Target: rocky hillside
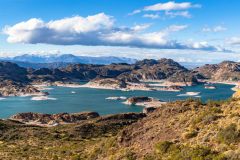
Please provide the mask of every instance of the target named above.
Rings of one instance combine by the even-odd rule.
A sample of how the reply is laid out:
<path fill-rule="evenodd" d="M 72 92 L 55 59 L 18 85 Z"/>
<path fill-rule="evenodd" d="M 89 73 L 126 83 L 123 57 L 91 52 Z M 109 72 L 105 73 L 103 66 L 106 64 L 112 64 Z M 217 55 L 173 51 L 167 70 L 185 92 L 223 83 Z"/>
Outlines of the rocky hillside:
<path fill-rule="evenodd" d="M 180 82 L 192 84 L 196 84 L 197 82 L 195 75 L 190 72 L 190 71 L 171 59 L 149 60 L 145 60 L 136 62 L 136 63 L 131 65 L 127 64 L 114 64 L 101 66 L 99 65 L 80 65 L 82 64 L 75 65 L 71 65 L 65 68 L 60 69 L 65 75 L 65 77 L 81 79 L 82 80 L 91 80 L 97 77 L 104 78 L 115 78 L 127 81 L 133 82 L 137 82 L 140 80 L 167 80 L 171 82 Z"/>
<path fill-rule="evenodd" d="M 194 69 L 194 72 L 199 74 L 203 76 L 202 78 L 210 79 L 216 81 L 239 81 L 240 79 L 240 63 L 229 61 L 225 61 L 219 64 L 211 64 L 213 65 L 208 64 L 198 68 Z"/>
<path fill-rule="evenodd" d="M 170 59 L 162 59 L 158 60 L 147 60 L 139 61 L 134 64 L 130 64 L 122 63 L 106 65 L 80 64 L 73 64 L 66 67 L 54 69 L 43 68 L 37 69 L 27 69 L 20 67 L 13 63 L 7 62 L 0 62 L 0 76 L 4 79 L 9 79 L 15 81 L 21 81 L 26 83 L 33 82 L 44 82 L 67 81 L 85 80 L 88 81 L 97 78 L 114 78 L 132 82 L 137 82 L 140 80 L 167 80 L 171 82 L 197 83 L 196 77 L 187 69 Z"/>
<path fill-rule="evenodd" d="M 228 61 L 225 61 L 219 64 L 207 65 L 202 66 L 197 68 L 193 70 L 189 70 L 182 66 L 178 63 L 170 59 L 163 59 L 157 60 L 147 59 L 140 61 L 138 61 L 134 64 L 130 64 L 122 63 L 106 65 L 80 64 L 72 64 L 65 67 L 52 69 L 47 68 L 33 69 L 28 69 L 20 67 L 14 63 L 6 62 L 0 62 L 0 79 L 5 80 L 11 80 L 15 82 L 27 83 L 34 82 L 45 82 L 68 81 L 76 81 L 83 80 L 88 81 L 92 80 L 96 78 L 114 78 L 126 81 L 133 82 L 138 82 L 141 80 L 166 80 L 173 83 L 185 83 L 190 85 L 199 83 L 197 79 L 208 79 L 216 81 L 238 81 L 240 78 L 240 63 Z"/>
<path fill-rule="evenodd" d="M 236 82 L 240 80 L 240 63 L 228 61 L 223 62 L 219 64 L 211 65 L 206 65 L 202 67 L 197 68 L 193 70 L 189 70 L 182 66 L 178 63 L 170 59 L 164 59 L 157 60 L 147 59 L 140 61 L 138 61 L 134 64 L 130 64 L 122 63 L 106 65 L 80 64 L 72 64 L 62 68 L 57 68 L 53 69 L 45 68 L 36 69 L 28 68 L 28 69 L 20 67 L 14 63 L 6 62 L 0 62 L 0 85 L 3 86 L 6 84 L 15 84 L 11 86 L 17 91 L 19 89 L 24 92 L 25 85 L 34 88 L 31 84 L 37 84 L 45 82 L 49 83 L 60 82 L 67 83 L 81 81 L 89 81 L 99 79 L 109 79 L 111 78 L 117 81 L 125 83 L 129 82 L 136 83 L 140 83 L 140 81 L 157 80 L 164 80 L 167 85 L 176 85 L 180 86 L 193 85 L 198 84 L 198 79 L 210 80 L 215 81 Z M 10 83 L 4 83 L 5 79 Z M 8 94 L 4 94 L 0 91 L 3 96 Z M 17 95 L 17 93 L 13 93 L 12 95 Z"/>
<path fill-rule="evenodd" d="M 0 159 L 4 159 L 8 160 L 15 159 L 58 159 L 64 160 L 91 159 L 97 159 L 98 154 L 99 154 L 95 147 L 99 145 L 103 149 L 111 147 L 112 144 L 115 143 L 115 137 L 121 129 L 122 129 L 126 126 L 130 125 L 146 116 L 144 114 L 128 113 L 126 114 L 111 115 L 102 117 L 90 117 L 86 119 L 77 120 L 74 124 L 61 125 L 53 127 L 42 127 L 34 125 L 27 125 L 21 122 L 13 120 L 0 120 Z M 18 120 L 22 120 L 21 119 L 23 115 L 16 115 Z M 30 116 L 26 120 L 33 120 L 34 118 Z M 112 142 L 108 142 L 109 139 Z M 34 117 L 36 117 L 36 113 Z"/>
<path fill-rule="evenodd" d="M 31 80 L 28 76 L 29 74 L 28 70 L 26 68 L 20 67 L 17 65 L 13 63 L 7 62 L 0 62 L 0 97 L 3 96 L 13 96 L 32 95 L 42 95 L 47 94 L 41 92 L 30 84 Z"/>
<path fill-rule="evenodd" d="M 112 115 L 81 120 L 74 124 L 68 124 L 51 127 L 40 127 L 31 125 L 27 125 L 17 121 L 5 120 L 0 120 L 0 158 L 5 159 L 97 159 L 101 160 L 106 159 L 123 160 L 121 159 L 142 160 L 184 160 L 188 159 L 209 160 L 238 160 L 240 156 L 239 146 L 240 144 L 240 126 L 239 122 L 240 118 L 239 97 L 225 101 L 209 101 L 206 105 L 197 100 L 191 100 L 173 102 L 165 104 L 148 114 L 136 114 L 132 113 L 126 114 Z M 17 116 L 19 120 L 22 117 Z"/>
<path fill-rule="evenodd" d="M 27 69 L 20 67 L 16 64 L 9 62 L 0 62 L 0 80 L 11 80 L 17 82 L 28 82 L 27 73 L 28 75 Z"/>
<path fill-rule="evenodd" d="M 28 95 L 35 96 L 39 96 L 46 95 L 49 93 L 42 92 L 35 88 L 34 86 L 25 84 L 26 83 L 15 82 L 11 80 L 3 80 L 1 81 L 0 82 L 0 97 L 3 96 L 30 96 Z"/>
<path fill-rule="evenodd" d="M 171 82 L 184 82 L 197 83 L 197 81 L 193 74 L 187 69 L 176 62 L 170 59 L 168 59 L 162 58 L 164 59 L 156 60 L 144 60 L 136 62 L 134 69 L 135 67 L 135 69 L 131 71 L 129 76 L 132 77 L 134 77 L 140 80 L 167 80 Z"/>

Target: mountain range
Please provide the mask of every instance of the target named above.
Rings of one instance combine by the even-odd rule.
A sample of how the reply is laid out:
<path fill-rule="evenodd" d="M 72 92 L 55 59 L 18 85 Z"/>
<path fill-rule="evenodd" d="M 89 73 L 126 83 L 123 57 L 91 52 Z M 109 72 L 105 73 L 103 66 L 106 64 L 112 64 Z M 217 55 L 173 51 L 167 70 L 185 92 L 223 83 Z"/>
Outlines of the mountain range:
<path fill-rule="evenodd" d="M 47 55 L 27 54 L 23 54 L 23 55 L 12 57 L 8 57 L 0 58 L 0 60 L 13 62 L 17 64 L 22 67 L 31 68 L 36 68 L 34 69 L 46 67 L 47 68 L 54 68 L 65 67 L 70 64 L 74 64 L 78 63 L 85 64 L 103 64 L 105 65 L 113 63 L 125 63 L 132 64 L 136 62 L 136 59 L 122 57 L 108 56 L 99 57 L 81 56 L 76 56 L 72 54 L 55 54 Z"/>

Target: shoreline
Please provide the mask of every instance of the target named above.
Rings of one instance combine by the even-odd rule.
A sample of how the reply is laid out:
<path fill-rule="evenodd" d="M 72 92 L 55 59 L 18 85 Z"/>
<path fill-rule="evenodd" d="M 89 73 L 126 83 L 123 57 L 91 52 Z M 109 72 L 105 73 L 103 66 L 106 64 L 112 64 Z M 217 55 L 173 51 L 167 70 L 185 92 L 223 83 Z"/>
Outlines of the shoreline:
<path fill-rule="evenodd" d="M 222 84 L 233 85 L 237 86 L 240 85 L 240 82 L 235 82 L 231 81 L 233 82 L 229 81 L 216 81 L 208 80 L 204 80 L 199 82 L 205 83 L 209 83 L 218 84 Z"/>
<path fill-rule="evenodd" d="M 50 87 L 55 87 L 76 88 L 89 88 L 96 89 L 109 90 L 130 91 L 160 91 L 175 92 L 179 92 L 183 89 L 179 88 L 173 88 L 173 86 L 182 87 L 182 86 L 186 87 L 183 85 L 176 85 L 176 83 L 170 83 L 166 81 L 162 80 L 144 80 L 143 83 L 127 83 L 127 84 L 126 88 L 122 88 L 110 86 L 103 86 L 95 84 L 91 84 L 85 83 L 87 84 L 81 84 L 73 82 L 61 82 L 45 83 L 47 82 L 39 83 L 34 83 L 31 85 L 41 92 L 31 93 L 22 93 L 22 92 L 14 94 L 11 94 L 7 96 L 0 96 L 0 97 L 4 98 L 9 97 L 26 97 L 33 96 L 31 97 L 38 96 L 46 96 L 49 94 L 43 91 L 51 90 L 54 89 Z M 221 81 L 201 80 L 200 83 L 224 84 L 228 85 L 232 85 L 234 86 L 231 90 L 236 91 L 240 89 L 240 82 Z M 148 83 L 154 83 L 152 84 L 143 84 L 147 82 Z"/>

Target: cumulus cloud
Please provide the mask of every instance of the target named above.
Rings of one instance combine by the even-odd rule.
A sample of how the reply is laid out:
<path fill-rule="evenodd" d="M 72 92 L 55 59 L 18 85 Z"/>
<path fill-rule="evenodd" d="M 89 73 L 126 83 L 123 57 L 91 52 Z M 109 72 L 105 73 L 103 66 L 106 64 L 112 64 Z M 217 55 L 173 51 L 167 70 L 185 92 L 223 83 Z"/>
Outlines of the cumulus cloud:
<path fill-rule="evenodd" d="M 28 20 L 23 22 L 18 23 L 12 26 L 6 26 L 2 31 L 8 36 L 7 41 L 11 43 L 21 43 L 36 44 L 40 43 L 44 44 L 67 45 L 74 45 L 97 46 L 117 46 L 145 48 L 168 49 L 187 49 L 206 50 L 219 51 L 219 48 L 210 45 L 205 43 L 198 44 L 187 44 L 173 40 L 169 39 L 169 37 L 172 33 L 181 31 L 187 28 L 187 25 L 172 25 L 164 29 L 158 31 L 152 32 L 147 32 L 147 29 L 152 25 L 148 24 L 136 25 L 132 27 L 116 27 L 114 22 L 114 18 L 110 16 L 103 13 L 102 13 L 86 17 L 76 16 L 68 18 L 46 22 L 40 19 L 34 18 Z"/>
<path fill-rule="evenodd" d="M 202 30 L 202 32 L 220 32 L 225 31 L 228 29 L 220 25 L 217 26 L 211 28 L 209 27 L 204 27 Z"/>
<path fill-rule="evenodd" d="M 96 44 L 100 42 L 96 41 L 92 41 L 91 39 L 95 40 L 95 36 L 99 37 L 102 33 L 107 31 L 111 29 L 114 23 L 114 19 L 110 16 L 103 14 L 105 13 L 101 13 L 96 15 L 86 17 L 86 18 L 78 16 L 52 21 L 46 23 L 40 19 L 33 18 L 27 21 L 19 23 L 13 26 L 6 26 L 3 30 L 4 33 L 8 35 L 7 41 L 11 43 L 38 43 L 61 44 L 79 44 L 77 43 L 85 44 L 90 44 L 88 43 Z"/>

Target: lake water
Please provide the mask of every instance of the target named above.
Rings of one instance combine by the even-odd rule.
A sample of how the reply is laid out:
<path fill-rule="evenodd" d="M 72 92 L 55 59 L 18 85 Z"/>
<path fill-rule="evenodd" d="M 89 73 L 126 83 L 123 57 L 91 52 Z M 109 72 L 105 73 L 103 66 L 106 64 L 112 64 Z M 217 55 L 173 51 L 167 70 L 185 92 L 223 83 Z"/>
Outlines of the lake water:
<path fill-rule="evenodd" d="M 226 99 L 232 96 L 233 92 L 231 89 L 234 86 L 230 85 L 220 84 L 216 84 L 217 88 L 216 90 L 210 90 L 204 89 L 203 85 L 194 86 L 190 87 L 185 87 L 183 91 L 179 92 L 153 91 L 131 91 L 127 92 L 114 90 L 105 90 L 85 88 L 75 88 L 53 87 L 52 86 L 53 90 L 48 90 L 50 98 L 56 98 L 56 100 L 52 100 L 38 101 L 31 100 L 31 97 L 11 97 L 4 99 L 0 99 L 0 118 L 7 118 L 12 115 L 21 112 L 30 112 L 49 113 L 53 113 L 68 112 L 70 113 L 86 111 L 95 111 L 101 114 L 101 115 L 118 113 L 131 112 L 141 112 L 143 108 L 138 106 L 129 106 L 122 103 L 124 101 L 106 100 L 107 97 L 124 96 L 128 97 L 137 96 L 147 96 L 157 98 L 164 101 L 172 101 L 182 99 L 186 99 L 190 97 L 184 96 L 176 96 L 188 92 L 201 92 L 199 95 L 202 100 L 206 101 L 210 99 L 217 100 L 221 100 Z"/>

